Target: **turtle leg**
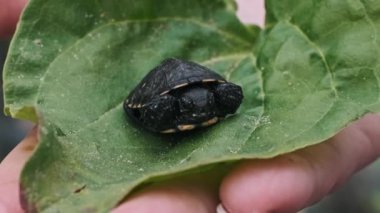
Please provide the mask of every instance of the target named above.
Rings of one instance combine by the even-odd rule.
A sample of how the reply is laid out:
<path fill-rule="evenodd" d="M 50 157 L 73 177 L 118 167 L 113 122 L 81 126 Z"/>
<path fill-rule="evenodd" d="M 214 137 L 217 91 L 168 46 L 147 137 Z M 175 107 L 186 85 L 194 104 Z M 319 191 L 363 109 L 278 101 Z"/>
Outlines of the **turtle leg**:
<path fill-rule="evenodd" d="M 178 109 L 177 99 L 173 96 L 169 94 L 159 96 L 153 99 L 152 101 L 145 105 L 140 109 L 140 118 L 142 123 L 149 129 L 153 131 L 158 132 L 166 131 L 172 128 Z"/>
<path fill-rule="evenodd" d="M 214 90 L 215 97 L 217 104 L 217 108 L 219 112 L 219 116 L 222 117 L 226 116 L 228 114 L 232 114 L 236 112 L 242 102 L 243 97 L 243 93 L 241 87 L 231 83 L 219 83 L 221 84 L 217 84 Z"/>

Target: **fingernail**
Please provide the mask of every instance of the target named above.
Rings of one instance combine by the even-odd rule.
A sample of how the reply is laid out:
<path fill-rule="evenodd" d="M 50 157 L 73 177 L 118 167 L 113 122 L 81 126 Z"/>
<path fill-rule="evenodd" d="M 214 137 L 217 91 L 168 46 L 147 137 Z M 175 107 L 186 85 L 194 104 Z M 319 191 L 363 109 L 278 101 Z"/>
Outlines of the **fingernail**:
<path fill-rule="evenodd" d="M 222 203 L 218 204 L 218 205 L 216 209 L 216 212 L 219 213 L 228 213 L 226 209 L 223 207 Z"/>

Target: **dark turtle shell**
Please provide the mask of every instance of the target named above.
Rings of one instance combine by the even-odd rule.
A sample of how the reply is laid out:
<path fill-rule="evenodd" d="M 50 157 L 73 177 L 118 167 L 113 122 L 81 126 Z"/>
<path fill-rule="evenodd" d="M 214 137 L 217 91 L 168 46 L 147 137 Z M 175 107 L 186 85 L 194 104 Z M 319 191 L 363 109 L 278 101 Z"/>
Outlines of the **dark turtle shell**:
<path fill-rule="evenodd" d="M 124 104 L 124 109 L 128 116 L 145 128 L 154 132 L 167 133 L 171 133 L 190 130 L 197 128 L 201 128 L 212 125 L 229 114 L 234 114 L 242 102 L 243 96 L 243 92 L 241 87 L 232 83 L 228 82 L 218 74 L 211 70 L 196 63 L 178 59 L 171 58 L 164 61 L 157 67 L 150 71 L 144 78 L 128 96 Z"/>
<path fill-rule="evenodd" d="M 172 90 L 192 84 L 204 82 L 204 83 L 217 81 L 222 82 L 227 81 L 221 76 L 209 69 L 205 67 L 195 63 L 179 59 L 174 58 L 170 58 L 165 60 L 158 66 L 149 72 L 130 94 L 126 100 L 125 105 L 131 108 L 139 108 L 149 101 L 153 98 L 160 95 L 168 93 Z"/>

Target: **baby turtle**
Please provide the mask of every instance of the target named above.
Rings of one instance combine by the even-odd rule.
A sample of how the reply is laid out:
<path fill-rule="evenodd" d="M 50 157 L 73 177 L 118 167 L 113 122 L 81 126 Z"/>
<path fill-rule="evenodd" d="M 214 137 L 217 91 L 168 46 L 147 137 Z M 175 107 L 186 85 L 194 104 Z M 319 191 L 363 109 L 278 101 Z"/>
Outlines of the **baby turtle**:
<path fill-rule="evenodd" d="M 165 60 L 158 66 L 149 72 L 144 78 L 129 95 L 124 103 L 124 109 L 129 116 L 146 128 L 154 132 L 169 133 L 190 130 L 200 127 L 205 127 L 216 123 L 227 115 L 235 113 L 242 101 L 243 95 L 241 87 L 227 81 L 218 74 L 207 68 L 193 62 L 183 60 L 174 58 L 170 58 Z"/>

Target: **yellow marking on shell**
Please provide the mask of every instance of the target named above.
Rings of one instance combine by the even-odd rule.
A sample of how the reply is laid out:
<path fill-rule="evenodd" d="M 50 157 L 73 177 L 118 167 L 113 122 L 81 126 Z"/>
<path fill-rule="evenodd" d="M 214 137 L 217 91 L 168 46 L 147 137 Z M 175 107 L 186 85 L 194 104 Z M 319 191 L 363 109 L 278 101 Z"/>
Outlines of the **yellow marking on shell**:
<path fill-rule="evenodd" d="M 222 80 L 218 80 L 219 83 L 226 83 L 226 81 Z"/>
<path fill-rule="evenodd" d="M 218 80 L 212 79 L 205 79 L 201 81 L 205 83 L 210 82 L 214 82 Z"/>
<path fill-rule="evenodd" d="M 203 126 L 203 127 L 212 125 L 218 122 L 219 119 L 217 118 L 219 117 L 215 117 L 211 119 L 202 123 L 201 126 Z"/>
<path fill-rule="evenodd" d="M 180 84 L 173 87 L 173 89 L 177 89 L 188 85 L 188 83 L 182 83 L 184 84 Z"/>
<path fill-rule="evenodd" d="M 141 104 L 128 104 L 128 107 L 134 109 L 143 107 L 143 105 Z"/>
<path fill-rule="evenodd" d="M 170 90 L 168 90 L 163 92 L 159 95 L 164 95 L 168 93 L 169 93 Z"/>
<path fill-rule="evenodd" d="M 196 126 L 194 125 L 180 125 L 176 127 L 181 131 L 186 131 L 194 129 Z"/>
<path fill-rule="evenodd" d="M 166 134 L 170 133 L 174 133 L 177 131 L 174 129 L 170 129 L 166 130 L 160 132 Z"/>

